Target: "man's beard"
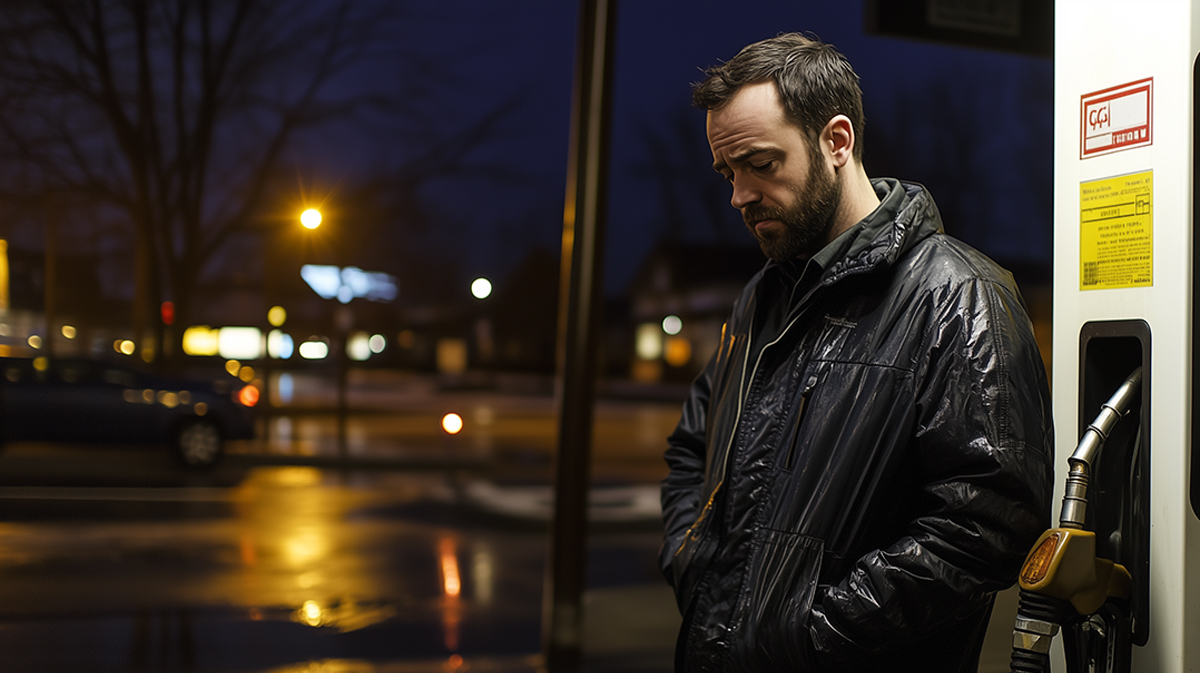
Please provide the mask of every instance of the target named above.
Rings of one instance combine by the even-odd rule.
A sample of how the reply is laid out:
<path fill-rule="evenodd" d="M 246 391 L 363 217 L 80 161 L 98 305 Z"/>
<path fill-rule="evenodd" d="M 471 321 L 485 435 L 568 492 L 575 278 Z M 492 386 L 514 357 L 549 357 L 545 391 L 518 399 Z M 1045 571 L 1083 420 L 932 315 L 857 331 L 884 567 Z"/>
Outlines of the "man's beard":
<path fill-rule="evenodd" d="M 743 210 L 743 218 L 752 235 L 757 239 L 764 254 L 772 260 L 806 259 L 820 250 L 827 242 L 841 197 L 841 186 L 820 162 L 812 161 L 804 187 L 792 186 L 791 191 L 794 201 L 787 207 L 771 207 L 754 204 Z M 760 234 L 755 228 L 754 224 L 765 220 L 778 220 L 783 226 L 782 234 L 769 231 Z"/>

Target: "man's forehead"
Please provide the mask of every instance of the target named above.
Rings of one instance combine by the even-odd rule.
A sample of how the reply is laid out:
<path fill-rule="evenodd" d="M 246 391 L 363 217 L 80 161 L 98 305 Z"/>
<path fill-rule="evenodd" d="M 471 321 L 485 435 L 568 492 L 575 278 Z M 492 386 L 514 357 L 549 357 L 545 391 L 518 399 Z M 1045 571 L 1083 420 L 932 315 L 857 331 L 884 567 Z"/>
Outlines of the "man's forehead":
<path fill-rule="evenodd" d="M 714 157 L 714 166 L 719 169 L 728 158 L 740 156 L 785 141 L 785 137 L 799 131 L 787 120 L 772 82 L 744 86 L 726 105 L 708 113 L 706 124 L 707 137 Z"/>

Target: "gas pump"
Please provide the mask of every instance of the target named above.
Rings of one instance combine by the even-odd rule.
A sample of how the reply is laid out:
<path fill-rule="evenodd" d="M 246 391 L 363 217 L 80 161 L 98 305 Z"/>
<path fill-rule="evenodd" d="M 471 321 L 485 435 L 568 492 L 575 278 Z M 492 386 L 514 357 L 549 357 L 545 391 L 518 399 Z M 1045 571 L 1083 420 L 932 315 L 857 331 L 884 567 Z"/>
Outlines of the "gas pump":
<path fill-rule="evenodd" d="M 1111 479 L 1094 479 L 1104 445 L 1111 438 L 1118 437 L 1119 421 L 1128 414 L 1141 421 L 1133 412 L 1142 395 L 1143 368 L 1140 364 L 1124 381 L 1085 430 L 1071 458 L 1058 527 L 1046 531 L 1033 547 L 1019 575 L 1020 604 L 1014 629 L 1011 673 L 1036 673 L 1048 671 L 1050 642 L 1062 627 L 1069 673 L 1096 671 L 1128 673 L 1130 669 L 1131 641 L 1138 638 L 1136 613 L 1143 613 L 1147 603 L 1144 590 L 1134 594 L 1131 574 L 1125 566 L 1099 554 L 1095 530 L 1086 529 L 1098 519 L 1089 510 L 1089 486 L 1115 482 Z M 1139 458 L 1145 453 L 1140 428 L 1132 434 L 1133 444 L 1123 445 L 1133 448 L 1123 454 L 1131 458 L 1130 481 L 1105 494 L 1121 509 L 1117 527 L 1109 534 L 1109 552 L 1124 554 L 1135 562 L 1145 559 L 1145 545 L 1135 545 L 1133 555 L 1122 550 L 1123 532 L 1141 530 L 1133 521 L 1141 512 L 1136 508 L 1141 484 Z M 1117 461 L 1108 460 L 1108 467 L 1117 467 Z M 1125 491 L 1134 496 L 1118 499 Z"/>
<path fill-rule="evenodd" d="M 1195 188 L 1200 175 L 1197 118 L 1200 113 L 1200 4 L 1189 0 L 1057 0 L 1055 7 L 1055 180 L 1053 389 L 1056 441 L 1055 465 L 1070 468 L 1056 486 L 1055 500 L 1064 504 L 1058 528 L 1047 531 L 1031 551 L 1021 579 L 1023 593 L 1014 638 L 1014 670 L 1032 671 L 1045 662 L 1057 671 L 1200 672 L 1200 357 L 1200 331 L 1194 328 L 1200 294 L 1200 275 L 1193 270 L 1197 253 Z"/>

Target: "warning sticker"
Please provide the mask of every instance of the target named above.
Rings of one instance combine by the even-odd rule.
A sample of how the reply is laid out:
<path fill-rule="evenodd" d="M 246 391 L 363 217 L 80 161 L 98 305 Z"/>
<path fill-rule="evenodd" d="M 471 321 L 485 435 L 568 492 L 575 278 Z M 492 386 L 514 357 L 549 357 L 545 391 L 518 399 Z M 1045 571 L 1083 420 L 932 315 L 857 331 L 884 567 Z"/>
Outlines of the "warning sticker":
<path fill-rule="evenodd" d="M 1080 183 L 1080 290 L 1110 289 L 1149 286 L 1153 285 L 1153 223 L 1152 200 L 1153 171 Z"/>
<path fill-rule="evenodd" d="M 1081 99 L 1081 159 L 1152 144 L 1153 98 L 1153 77 L 1083 95 Z"/>

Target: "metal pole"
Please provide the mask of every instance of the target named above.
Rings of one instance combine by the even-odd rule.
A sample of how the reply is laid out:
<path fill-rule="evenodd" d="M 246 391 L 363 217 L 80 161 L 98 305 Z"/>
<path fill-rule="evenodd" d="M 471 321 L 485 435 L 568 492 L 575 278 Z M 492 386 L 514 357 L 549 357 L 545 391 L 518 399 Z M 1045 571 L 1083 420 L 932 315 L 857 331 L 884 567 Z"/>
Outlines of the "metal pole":
<path fill-rule="evenodd" d="M 616 0 L 581 0 L 577 49 L 569 169 L 562 238 L 562 270 L 560 283 L 558 395 L 559 423 L 554 520 L 552 524 L 543 626 L 546 670 L 552 673 L 575 673 L 582 664 L 582 597 L 586 582 L 587 500 L 590 482 L 591 439 L 599 347 L 603 241 L 610 127 L 612 67 L 616 9 Z"/>
<path fill-rule="evenodd" d="M 44 351 L 47 357 L 55 357 L 55 339 L 54 326 L 57 319 L 58 295 L 57 281 L 58 251 L 58 230 L 59 208 L 52 195 L 46 199 L 46 233 L 43 286 L 44 298 L 44 312 L 45 330 Z"/>
<path fill-rule="evenodd" d="M 343 460 L 348 457 L 347 432 L 348 416 L 348 370 L 349 366 L 347 348 L 349 335 L 354 323 L 353 311 L 348 304 L 335 308 L 335 320 L 338 336 L 336 345 L 337 369 L 337 401 L 336 418 L 338 457 Z"/>

